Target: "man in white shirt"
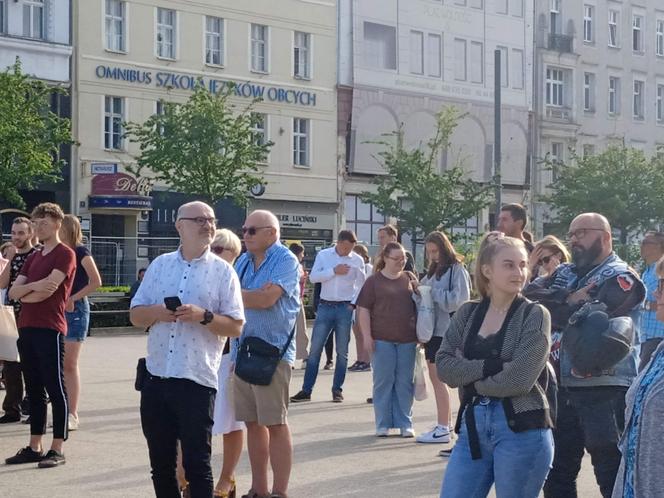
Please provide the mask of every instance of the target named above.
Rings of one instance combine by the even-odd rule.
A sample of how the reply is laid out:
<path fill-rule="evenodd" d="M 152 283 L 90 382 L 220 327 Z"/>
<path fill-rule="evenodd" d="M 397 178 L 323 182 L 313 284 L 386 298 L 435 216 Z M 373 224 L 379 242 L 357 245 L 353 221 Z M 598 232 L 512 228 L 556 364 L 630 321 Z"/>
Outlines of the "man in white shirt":
<path fill-rule="evenodd" d="M 152 262 L 131 304 L 130 318 L 135 327 L 150 327 L 147 346 L 146 377 L 141 390 L 141 423 L 148 445 L 154 489 L 157 497 L 180 496 L 175 470 L 177 441 L 181 443 L 184 469 L 192 498 L 210 498 L 213 493 L 213 478 L 210 464 L 214 401 L 218 384 L 217 374 L 222 354 L 225 337 L 238 337 L 245 322 L 241 290 L 237 275 L 230 265 L 210 252 L 209 246 L 214 237 L 216 222 L 212 208 L 200 201 L 182 205 L 178 210 L 176 226 L 182 242 L 177 251 L 161 255 Z M 165 304 L 165 298 L 181 303 L 170 311 Z"/>
<path fill-rule="evenodd" d="M 291 402 L 310 401 L 318 373 L 321 355 L 329 334 L 334 330 L 337 349 L 337 361 L 335 367 L 332 390 L 332 401 L 343 402 L 342 390 L 347 367 L 353 307 L 352 303 L 359 293 L 366 277 L 364 273 L 364 259 L 352 250 L 357 242 L 356 234 L 349 230 L 341 230 L 339 234 L 335 246 L 321 251 L 317 255 L 309 277 L 312 283 L 321 282 L 321 297 L 312 333 L 310 354 L 307 363 L 302 390 L 291 398 Z"/>

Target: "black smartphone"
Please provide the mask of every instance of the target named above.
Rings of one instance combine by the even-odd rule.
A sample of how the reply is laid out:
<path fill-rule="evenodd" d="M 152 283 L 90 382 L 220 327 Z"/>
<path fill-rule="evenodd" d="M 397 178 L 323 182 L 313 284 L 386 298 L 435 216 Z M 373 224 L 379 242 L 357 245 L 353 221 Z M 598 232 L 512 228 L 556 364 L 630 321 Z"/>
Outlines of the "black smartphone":
<path fill-rule="evenodd" d="M 171 311 L 175 312 L 178 307 L 182 305 L 180 298 L 177 296 L 170 296 L 164 298 L 164 303 L 167 309 Z"/>

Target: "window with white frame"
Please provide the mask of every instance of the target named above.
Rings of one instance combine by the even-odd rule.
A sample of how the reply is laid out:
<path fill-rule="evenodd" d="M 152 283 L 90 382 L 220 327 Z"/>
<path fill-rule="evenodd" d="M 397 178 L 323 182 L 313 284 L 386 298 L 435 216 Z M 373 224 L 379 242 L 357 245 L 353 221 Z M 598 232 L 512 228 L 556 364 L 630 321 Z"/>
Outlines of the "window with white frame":
<path fill-rule="evenodd" d="M 593 156 L 595 153 L 595 146 L 592 144 L 584 144 L 582 150 L 584 159 L 586 157 Z"/>
<path fill-rule="evenodd" d="M 511 64 L 511 77 L 512 87 L 515 89 L 524 89 L 524 54 L 523 50 L 517 49 L 512 49 Z"/>
<path fill-rule="evenodd" d="M 376 207 L 370 203 L 363 202 L 359 195 L 346 194 L 344 201 L 345 208 L 344 213 L 346 220 L 346 229 L 353 230 L 357 236 L 358 240 L 368 245 L 378 245 L 377 230 L 386 224 L 386 217 L 378 211 Z"/>
<path fill-rule="evenodd" d="M 155 112 L 156 116 L 163 116 L 165 113 L 165 101 L 160 99 L 160 100 L 156 101 Z M 164 135 L 165 131 L 165 129 L 163 125 L 157 125 L 158 133 L 162 136 Z"/>
<path fill-rule="evenodd" d="M 260 113 L 252 113 L 252 125 L 251 130 L 253 134 L 256 145 L 264 145 L 268 142 L 269 138 L 267 127 L 268 120 L 266 114 Z"/>
<path fill-rule="evenodd" d="M 551 68 L 547 68 L 546 75 L 546 104 L 552 106 L 563 107 L 564 103 L 564 73 L 562 69 Z"/>
<path fill-rule="evenodd" d="M 428 76 L 441 78 L 442 74 L 442 35 L 429 33 L 427 36 L 427 55 L 426 59 L 427 71 Z"/>
<path fill-rule="evenodd" d="M 594 6 L 590 5 L 584 5 L 583 31 L 584 37 L 584 42 L 588 43 L 592 43 L 594 40 Z"/>
<path fill-rule="evenodd" d="M 365 21 L 363 25 L 364 37 L 364 64 L 368 67 L 379 69 L 392 70 L 397 70 L 396 55 L 396 27 L 369 22 Z"/>
<path fill-rule="evenodd" d="M 484 1 L 482 0 L 470 0 L 469 4 L 471 8 L 482 9 L 484 8 Z"/>
<path fill-rule="evenodd" d="M 106 49 L 111 51 L 122 52 L 126 52 L 126 2 L 119 0 L 105 0 L 105 20 L 106 42 Z"/>
<path fill-rule="evenodd" d="M 618 47 L 620 42 L 619 37 L 619 12 L 616 10 L 609 10 L 608 15 L 608 46 L 613 47 Z"/>
<path fill-rule="evenodd" d="M 471 41 L 470 48 L 470 80 L 474 83 L 484 83 L 484 46 L 482 42 Z"/>
<path fill-rule="evenodd" d="M 495 9 L 497 13 L 502 14 L 507 14 L 508 12 L 508 0 L 495 0 Z"/>
<path fill-rule="evenodd" d="M 462 6 L 466 6 L 467 2 L 467 0 L 454 0 L 454 3 L 457 5 Z"/>
<path fill-rule="evenodd" d="M 584 75 L 584 97 L 583 101 L 584 105 L 584 111 L 589 112 L 595 112 L 595 76 L 593 73 L 589 73 L 585 72 Z"/>
<path fill-rule="evenodd" d="M 634 52 L 642 53 L 644 51 L 643 38 L 643 30 L 644 20 L 643 16 L 637 15 L 633 15 L 632 36 L 632 47 Z"/>
<path fill-rule="evenodd" d="M 267 73 L 268 71 L 268 26 L 256 24 L 251 24 L 251 70 L 253 71 Z"/>
<path fill-rule="evenodd" d="M 454 43 L 454 74 L 455 80 L 462 81 L 466 81 L 467 77 L 467 68 L 466 64 L 467 60 L 467 44 L 466 40 L 455 38 Z"/>
<path fill-rule="evenodd" d="M 645 116 L 644 100 L 645 96 L 644 92 L 645 88 L 645 82 L 638 80 L 634 80 L 633 85 L 633 118 L 637 120 L 643 120 Z"/>
<path fill-rule="evenodd" d="M 293 163 L 298 166 L 310 167 L 310 120 L 301 118 L 293 118 Z"/>
<path fill-rule="evenodd" d="M 609 77 L 608 100 L 608 113 L 611 115 L 616 115 L 620 114 L 620 78 L 616 77 Z"/>
<path fill-rule="evenodd" d="M 557 171 L 564 162 L 564 144 L 560 142 L 552 142 L 550 152 L 550 160 L 552 164 L 552 179 L 554 182 L 557 178 Z"/>
<path fill-rule="evenodd" d="M 311 73 L 312 60 L 311 49 L 311 35 L 312 34 L 298 31 L 294 31 L 294 40 L 293 57 L 294 65 L 293 74 L 295 78 L 302 79 L 311 79 Z"/>
<path fill-rule="evenodd" d="M 508 51 L 507 47 L 500 46 L 495 47 L 500 51 L 501 69 L 501 75 L 500 73 L 501 81 L 501 87 L 508 87 L 509 83 L 509 68 Z"/>
<path fill-rule="evenodd" d="M 176 59 L 176 11 L 171 9 L 157 8 L 157 56 L 163 58 L 172 59 Z"/>
<path fill-rule="evenodd" d="M 656 115 L 657 123 L 664 123 L 664 84 L 658 84 L 657 87 Z"/>
<path fill-rule="evenodd" d="M 212 65 L 224 65 L 224 21 L 222 18 L 211 16 L 205 16 L 205 63 Z"/>
<path fill-rule="evenodd" d="M 515 16 L 516 17 L 523 17 L 523 0 L 511 0 L 509 3 L 509 8 L 511 15 Z"/>
<path fill-rule="evenodd" d="M 560 34 L 562 30 L 561 13 L 561 0 L 550 0 L 550 33 L 555 34 Z"/>
<path fill-rule="evenodd" d="M 424 33 L 420 31 L 411 30 L 409 40 L 409 72 L 415 74 L 424 74 Z"/>
<path fill-rule="evenodd" d="M 45 39 L 45 20 L 44 11 L 45 9 L 44 0 L 24 0 L 23 5 L 23 34 L 25 37 L 39 39 Z"/>
<path fill-rule="evenodd" d="M 104 148 L 110 150 L 122 150 L 124 145 L 123 136 L 124 132 L 123 125 L 125 121 L 124 110 L 124 99 L 121 97 L 105 96 L 104 107 Z"/>
<path fill-rule="evenodd" d="M 664 56 L 664 20 L 658 19 L 656 22 L 656 55 L 660 56 Z"/>

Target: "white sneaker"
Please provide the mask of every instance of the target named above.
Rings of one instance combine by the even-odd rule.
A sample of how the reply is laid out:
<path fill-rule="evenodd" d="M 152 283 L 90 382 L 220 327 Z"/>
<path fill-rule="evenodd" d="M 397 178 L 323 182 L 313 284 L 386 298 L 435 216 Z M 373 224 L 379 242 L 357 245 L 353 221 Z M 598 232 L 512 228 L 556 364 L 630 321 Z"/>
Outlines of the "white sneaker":
<path fill-rule="evenodd" d="M 376 433 L 376 437 L 388 437 L 389 435 L 389 429 L 387 428 L 377 428 Z"/>
<path fill-rule="evenodd" d="M 74 431 L 78 430 L 79 426 L 79 418 L 71 413 L 69 414 L 68 423 L 68 430 L 70 431 Z"/>
<path fill-rule="evenodd" d="M 421 434 L 415 439 L 419 443 L 439 443 L 437 444 L 449 443 L 451 440 L 451 436 L 449 430 L 444 428 L 440 425 L 436 425 L 433 429 L 427 432 Z"/>
<path fill-rule="evenodd" d="M 401 437 L 404 438 L 411 438 L 415 437 L 415 433 L 413 429 L 414 428 L 404 428 L 402 429 L 401 430 Z"/>

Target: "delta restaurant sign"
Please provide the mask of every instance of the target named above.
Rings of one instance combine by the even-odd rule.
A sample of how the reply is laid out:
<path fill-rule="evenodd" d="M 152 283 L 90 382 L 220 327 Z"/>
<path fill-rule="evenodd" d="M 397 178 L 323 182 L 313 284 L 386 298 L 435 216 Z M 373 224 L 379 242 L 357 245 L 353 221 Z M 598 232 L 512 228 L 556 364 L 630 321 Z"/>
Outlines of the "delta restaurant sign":
<path fill-rule="evenodd" d="M 153 180 L 143 177 L 139 179 L 125 173 L 114 173 L 110 174 L 97 174 L 92 178 L 91 187 L 91 194 L 89 198 L 89 208 L 152 210 L 152 198 L 150 195 L 153 185 Z"/>
<path fill-rule="evenodd" d="M 95 70 L 96 78 L 103 79 L 121 81 L 139 85 L 152 86 L 159 88 L 192 91 L 201 86 L 207 88 L 210 92 L 216 94 L 233 84 L 233 91 L 236 96 L 246 98 L 259 98 L 267 101 L 306 106 L 316 106 L 316 93 L 304 90 L 295 90 L 249 82 L 240 82 L 166 71 L 152 71 L 137 69 L 131 69 L 102 65 L 98 65 Z"/>

